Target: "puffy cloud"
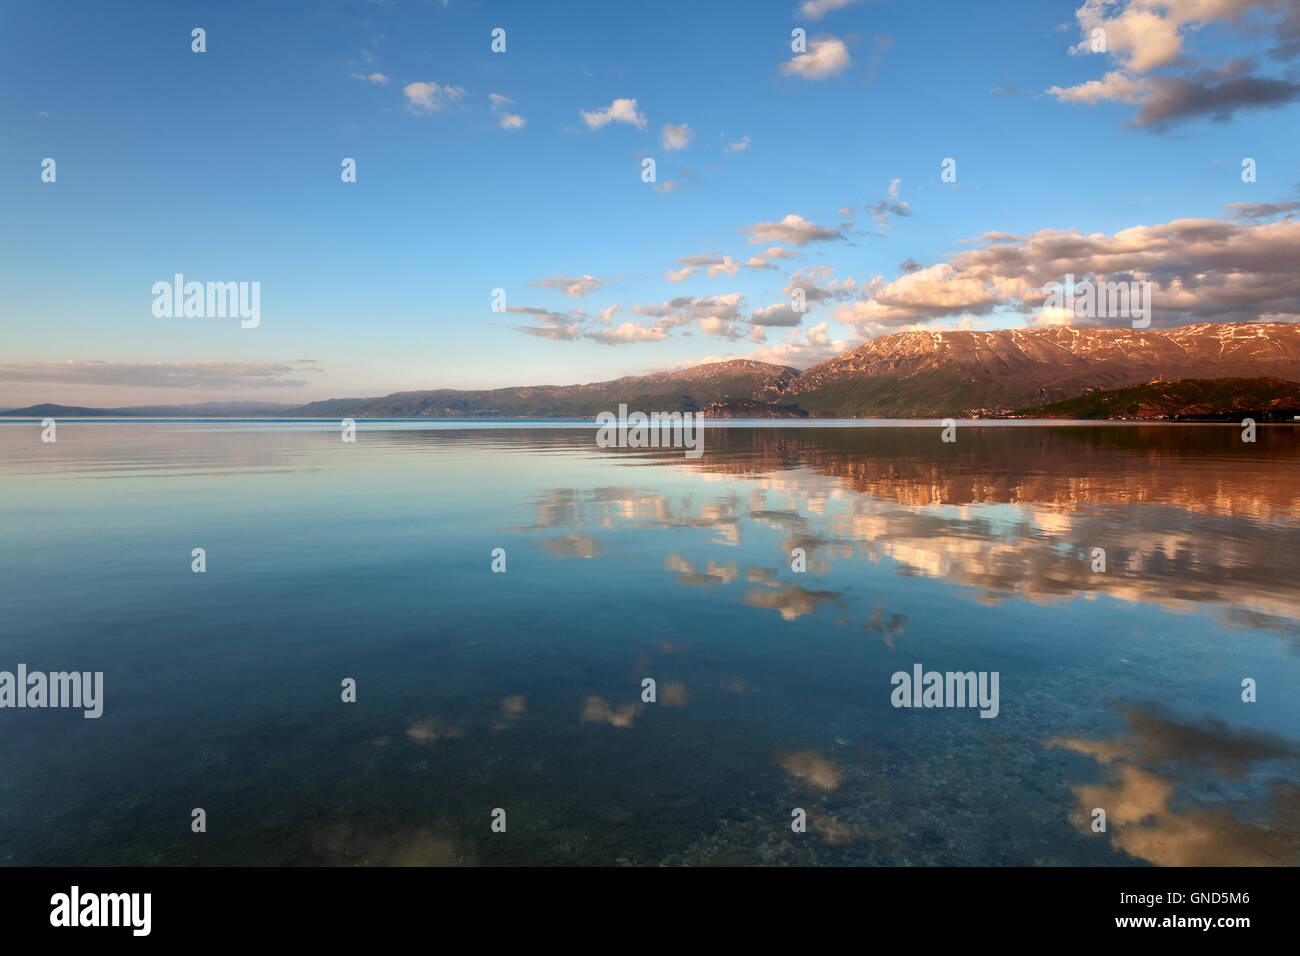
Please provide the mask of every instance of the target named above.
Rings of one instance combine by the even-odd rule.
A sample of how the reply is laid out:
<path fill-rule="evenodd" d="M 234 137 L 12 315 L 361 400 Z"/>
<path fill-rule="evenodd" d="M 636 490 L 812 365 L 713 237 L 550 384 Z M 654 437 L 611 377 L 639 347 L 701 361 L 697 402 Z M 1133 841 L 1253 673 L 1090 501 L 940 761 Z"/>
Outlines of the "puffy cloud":
<path fill-rule="evenodd" d="M 793 298 L 797 290 L 801 290 L 805 302 L 812 303 L 824 300 L 845 298 L 857 292 L 858 286 L 855 280 L 850 277 L 843 280 L 832 280 L 833 269 L 826 265 L 817 265 L 801 269 L 792 274 L 783 290 L 786 296 Z"/>
<path fill-rule="evenodd" d="M 999 307 L 1026 314 L 1034 324 L 1058 324 L 1062 317 L 1045 308 L 1048 286 L 1072 274 L 1076 280 L 1151 282 L 1154 327 L 1168 327 L 1203 321 L 1255 321 L 1265 317 L 1293 313 L 1300 294 L 1300 218 L 1266 222 L 1184 219 L 1151 226 L 1137 226 L 1114 233 L 1084 235 L 1072 230 L 1044 230 L 1024 236 L 987 232 L 980 248 L 967 250 L 939 263 L 902 275 L 889 283 L 878 277 L 866 285 L 864 297 L 838 308 L 835 318 L 851 324 L 890 329 L 965 315 L 986 315 Z M 1071 324 L 1111 324 L 1128 319 L 1071 317 Z"/>
<path fill-rule="evenodd" d="M 644 129 L 647 122 L 645 114 L 638 111 L 638 104 L 635 98 L 620 98 L 614 100 L 608 107 L 593 111 L 580 111 L 581 116 L 589 128 L 596 129 L 604 126 L 612 122 L 619 122 L 633 125 L 639 129 Z"/>
<path fill-rule="evenodd" d="M 664 124 L 662 128 L 662 145 L 665 150 L 676 151 L 686 149 L 695 134 L 688 124 L 675 125 L 671 124 Z"/>
<path fill-rule="evenodd" d="M 835 340 L 830 337 L 828 322 L 823 322 L 804 330 L 794 329 L 787 333 L 780 342 L 760 349 L 745 356 L 749 359 L 800 368 L 804 368 L 844 353 L 862 343 L 865 339 L 856 337 Z"/>
<path fill-rule="evenodd" d="M 819 226 L 806 220 L 796 214 L 789 214 L 779 222 L 760 222 L 741 230 L 748 234 L 748 241 L 755 244 L 763 242 L 781 242 L 801 246 L 811 242 L 845 239 L 839 230 Z"/>
<path fill-rule="evenodd" d="M 650 323 L 634 321 L 625 322 L 615 328 L 584 332 L 583 336 L 604 344 L 625 344 L 644 341 L 659 341 L 665 339 L 672 329 L 696 323 L 703 333 L 734 340 L 742 336 L 746 330 L 736 324 L 741 320 L 742 297 L 738 292 L 724 295 L 697 297 L 681 296 L 657 304 L 637 305 L 627 308 L 616 306 L 600 313 L 601 321 L 607 323 L 616 311 L 630 312 L 635 315 L 656 319 Z"/>
<path fill-rule="evenodd" d="M 1228 120 L 1238 109 L 1252 107 L 1277 107 L 1300 98 L 1300 83 L 1243 75 L 1253 65 L 1248 61 L 1234 61 L 1221 69 L 1196 71 L 1181 77 L 1161 76 L 1133 78 L 1119 72 L 1110 72 L 1100 81 L 1094 80 L 1069 88 L 1052 87 L 1047 91 L 1063 102 L 1093 104 L 1107 100 L 1139 105 L 1140 109 L 1132 121 L 1133 126 L 1163 130 L 1179 121 L 1198 116 L 1207 116 L 1218 123 Z"/>
<path fill-rule="evenodd" d="M 834 37 L 809 40 L 808 51 L 780 65 L 780 71 L 786 76 L 796 76 L 811 80 L 821 80 L 841 72 L 851 65 L 851 57 L 843 41 Z"/>
<path fill-rule="evenodd" d="M 733 341 L 742 337 L 743 333 L 741 329 L 718 316 L 704 316 L 698 320 L 699 326 L 704 333 L 728 339 Z"/>
<path fill-rule="evenodd" d="M 1104 101 L 1118 101 L 1128 103 L 1136 103 L 1142 96 L 1145 89 L 1142 82 L 1118 71 L 1110 71 L 1100 80 L 1091 80 L 1071 88 L 1051 87 L 1047 92 L 1063 102 L 1080 103 L 1091 105 Z"/>
<path fill-rule="evenodd" d="M 695 297 L 682 296 L 654 305 L 640 305 L 632 307 L 630 311 L 636 314 L 658 317 L 663 327 L 674 327 L 707 318 L 717 318 L 727 321 L 734 321 L 740 318 L 741 295 L 737 292 L 724 295 Z"/>
<path fill-rule="evenodd" d="M 441 112 L 456 107 L 460 107 L 466 94 L 465 89 L 459 86 L 441 86 L 435 82 L 417 82 L 409 84 L 403 88 L 403 93 L 407 100 L 408 109 L 416 113 L 426 113 Z"/>
<path fill-rule="evenodd" d="M 1272 35 L 1278 42 L 1269 53 L 1282 60 L 1300 53 L 1300 8 L 1291 0 L 1087 0 L 1075 13 L 1083 37 L 1071 53 L 1092 53 L 1095 39 L 1105 38 L 1105 53 L 1117 67 L 1102 77 L 1070 87 L 1051 86 L 1048 93 L 1067 103 L 1119 102 L 1141 106 L 1131 125 L 1159 131 L 1196 116 L 1224 122 L 1241 109 L 1275 107 L 1300 99 L 1300 83 L 1255 74 L 1256 57 L 1241 57 L 1211 68 L 1185 51 L 1183 42 L 1194 32 L 1213 24 L 1227 24 L 1255 35 Z M 1251 13 L 1280 15 L 1265 28 L 1257 19 L 1246 20 Z"/>
<path fill-rule="evenodd" d="M 750 138 L 747 135 L 737 142 L 728 144 L 725 148 L 726 153 L 738 152 L 747 150 L 750 144 Z"/>
<path fill-rule="evenodd" d="M 783 301 L 755 311 L 749 320 L 753 326 L 770 327 L 795 327 L 800 325 L 804 313 L 794 311 L 792 301 Z"/>
<path fill-rule="evenodd" d="M 902 276 L 890 283 L 874 282 L 869 287 L 869 298 L 852 302 L 838 308 L 834 313 L 836 320 L 850 324 L 894 328 L 910 325 L 917 322 L 962 314 L 986 314 L 1007 302 L 986 275 L 963 272 L 947 262 L 937 264 Z"/>

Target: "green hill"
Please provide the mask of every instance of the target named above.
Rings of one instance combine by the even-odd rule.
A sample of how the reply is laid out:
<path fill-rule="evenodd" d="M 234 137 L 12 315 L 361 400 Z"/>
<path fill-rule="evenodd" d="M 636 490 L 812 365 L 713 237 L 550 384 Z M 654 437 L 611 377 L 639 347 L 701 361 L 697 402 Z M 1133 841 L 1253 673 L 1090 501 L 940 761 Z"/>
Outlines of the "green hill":
<path fill-rule="evenodd" d="M 1269 377 L 1252 378 L 1188 379 L 1173 382 L 1157 381 L 1111 390 L 1094 392 L 1062 401 L 1023 410 L 1020 414 L 1026 417 L 1043 418 L 1094 419 L 1113 418 L 1196 420 L 1234 420 L 1249 415 L 1261 421 L 1290 421 L 1300 415 L 1300 383 Z"/>

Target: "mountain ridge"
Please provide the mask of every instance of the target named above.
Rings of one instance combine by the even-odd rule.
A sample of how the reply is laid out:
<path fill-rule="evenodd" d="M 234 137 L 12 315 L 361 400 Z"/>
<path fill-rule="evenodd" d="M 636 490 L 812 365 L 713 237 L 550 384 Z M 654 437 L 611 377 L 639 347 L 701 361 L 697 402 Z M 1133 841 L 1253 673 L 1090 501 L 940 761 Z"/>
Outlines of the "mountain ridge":
<path fill-rule="evenodd" d="M 377 397 L 329 399 L 265 412 L 276 417 L 377 418 L 586 418 L 626 403 L 630 410 L 728 413 L 746 407 L 766 417 L 1001 417 L 1085 395 L 1163 380 L 1274 379 L 1300 383 L 1300 324 L 1276 323 L 1204 323 L 1165 330 L 1104 329 L 1063 326 L 1030 329 L 906 331 L 878 337 L 804 370 L 745 358 L 703 364 L 684 369 L 575 385 L 542 385 L 473 390 L 453 389 L 410 390 Z M 32 406 L 0 413 L 13 416 L 59 406 Z M 77 409 L 82 414 L 128 414 L 128 410 Z"/>

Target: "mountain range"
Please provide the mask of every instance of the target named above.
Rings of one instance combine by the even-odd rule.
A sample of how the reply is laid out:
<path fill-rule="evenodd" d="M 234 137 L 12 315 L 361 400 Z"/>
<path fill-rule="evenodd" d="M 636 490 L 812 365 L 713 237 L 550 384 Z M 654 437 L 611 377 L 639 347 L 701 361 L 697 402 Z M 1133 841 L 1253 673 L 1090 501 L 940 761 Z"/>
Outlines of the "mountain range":
<path fill-rule="evenodd" d="M 805 370 L 744 359 L 705 364 L 681 370 L 579 385 L 514 387 L 485 390 L 440 389 L 394 393 L 383 397 L 330 399 L 296 407 L 236 403 L 120 409 L 91 409 L 44 405 L 0 413 L 7 415 L 222 415 L 344 418 L 584 418 L 625 405 L 632 411 L 702 411 L 711 417 L 868 417 L 875 418 L 1008 416 L 1091 394 L 1156 382 L 1193 381 L 1175 396 L 1196 408 L 1215 401 L 1201 393 L 1227 394 L 1219 387 L 1194 383 L 1224 379 L 1277 379 L 1285 383 L 1300 383 L 1300 323 L 1206 323 L 1165 330 L 1106 329 L 1069 327 L 983 331 L 909 331 L 882 336 Z M 1232 391 L 1237 403 L 1246 395 L 1268 397 L 1271 385 L 1258 383 Z M 1166 402 L 1161 407 L 1176 414 L 1178 409 Z"/>

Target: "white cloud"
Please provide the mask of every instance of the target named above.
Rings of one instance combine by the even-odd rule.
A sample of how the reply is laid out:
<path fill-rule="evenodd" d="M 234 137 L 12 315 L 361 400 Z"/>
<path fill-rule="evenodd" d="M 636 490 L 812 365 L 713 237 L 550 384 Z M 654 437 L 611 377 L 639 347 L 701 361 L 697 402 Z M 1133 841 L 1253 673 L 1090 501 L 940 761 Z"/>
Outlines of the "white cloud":
<path fill-rule="evenodd" d="M 688 124 L 673 125 L 665 124 L 662 128 L 662 145 L 665 150 L 676 151 L 686 149 L 695 134 Z"/>
<path fill-rule="evenodd" d="M 1279 78 L 1253 74 L 1261 51 L 1283 62 L 1300 54 L 1300 7 L 1292 0 L 1086 0 L 1075 12 L 1082 39 L 1069 51 L 1073 54 L 1105 55 L 1116 67 L 1099 80 L 1090 80 L 1071 87 L 1052 86 L 1047 92 L 1065 103 L 1123 102 L 1142 106 L 1130 125 L 1158 130 L 1199 115 L 1223 122 L 1240 109 L 1277 107 L 1300 99 L 1300 86 L 1291 70 Z M 1196 55 L 1185 48 L 1185 41 L 1198 32 L 1225 34 L 1234 28 L 1250 38 L 1267 37 L 1276 44 L 1268 50 L 1242 51 L 1239 45 L 1233 59 Z M 1098 40 L 1104 40 L 1104 50 L 1093 51 Z M 1262 19 L 1269 14 L 1279 14 L 1272 22 Z"/>
<path fill-rule="evenodd" d="M 834 37 L 810 40 L 808 51 L 780 65 L 781 72 L 788 76 L 797 76 L 811 80 L 821 80 L 843 71 L 851 64 L 851 58 L 843 41 Z"/>
<path fill-rule="evenodd" d="M 441 112 L 453 107 L 460 106 L 466 94 L 465 89 L 459 86 L 441 86 L 435 82 L 418 82 L 409 84 L 402 89 L 408 103 L 408 107 L 412 112 L 423 113 Z"/>
<path fill-rule="evenodd" d="M 774 260 L 790 258 L 793 254 L 781 246 L 773 246 L 766 250 L 756 254 L 745 263 L 745 267 L 749 269 L 777 269 Z"/>
<path fill-rule="evenodd" d="M 788 297 L 793 298 L 796 289 L 801 290 L 806 303 L 813 303 L 824 300 L 844 299 L 858 292 L 858 285 L 851 276 L 841 280 L 832 280 L 834 269 L 828 265 L 822 264 L 803 268 L 792 274 L 782 291 Z"/>
<path fill-rule="evenodd" d="M 750 318 L 751 325 L 759 327 L 795 327 L 801 324 L 803 313 L 794 311 L 792 301 L 782 301 L 754 312 Z"/>
<path fill-rule="evenodd" d="M 728 144 L 725 148 L 725 153 L 738 152 L 747 150 L 750 144 L 750 137 L 744 136 L 740 141 Z"/>
<path fill-rule="evenodd" d="M 1118 71 L 1110 71 L 1100 80 L 1091 80 L 1073 87 L 1065 88 L 1054 86 L 1047 91 L 1063 102 L 1082 103 L 1092 105 L 1104 101 L 1116 101 L 1128 103 L 1137 103 L 1148 90 L 1147 84 Z"/>
<path fill-rule="evenodd" d="M 588 337 L 602 344 L 626 344 L 643 341 L 656 341 L 663 340 L 667 334 L 666 330 L 657 324 L 648 326 L 641 323 L 629 321 L 614 328 L 591 333 Z"/>
<path fill-rule="evenodd" d="M 810 242 L 843 239 L 843 235 L 837 230 L 820 226 L 805 220 L 797 214 L 789 214 L 779 222 L 761 222 L 745 228 L 750 243 L 773 242 L 781 242 L 801 246 Z"/>
<path fill-rule="evenodd" d="M 638 104 L 635 98 L 620 98 L 614 100 L 609 107 L 594 111 L 580 111 L 581 116 L 589 128 L 596 129 L 613 122 L 627 123 L 635 126 L 639 129 L 644 129 L 647 122 L 645 114 L 638 111 Z"/>
<path fill-rule="evenodd" d="M 700 328 L 704 333 L 736 341 L 744 333 L 736 326 L 729 323 L 723 318 L 719 316 L 705 316 L 700 318 L 698 323 Z"/>
<path fill-rule="evenodd" d="M 391 78 L 381 73 L 375 72 L 370 74 L 352 73 L 352 78 L 375 85 L 386 85 L 390 82 Z"/>
<path fill-rule="evenodd" d="M 889 281 L 878 276 L 865 286 L 865 296 L 837 309 L 835 319 L 858 326 L 894 330 L 914 323 L 983 315 L 999 310 L 1022 313 L 1034 324 L 1059 324 L 1060 316 L 1045 307 L 1051 283 L 1064 283 L 1067 273 L 1082 281 L 1151 282 L 1152 327 L 1161 328 L 1203 321 L 1255 321 L 1266 315 L 1296 311 L 1293 304 L 1300 299 L 1300 274 L 1294 267 L 1300 259 L 1300 219 L 1253 223 L 1203 219 L 1184 219 L 1151 226 L 1134 226 L 1111 235 L 1049 229 L 1022 236 L 990 231 L 980 238 L 981 246 Z M 1073 320 L 1074 325 L 1115 323 L 1117 319 Z"/>
<path fill-rule="evenodd" d="M 520 115 L 508 111 L 504 108 L 513 102 L 513 100 L 501 94 L 491 93 L 489 97 L 493 114 L 499 117 L 499 126 L 504 129 L 522 129 L 527 121 Z"/>
<path fill-rule="evenodd" d="M 699 268 L 704 268 L 710 278 L 715 278 L 721 275 L 733 276 L 738 272 L 740 265 L 738 261 L 729 256 L 722 256 L 717 251 L 696 255 L 677 258 L 678 265 L 686 267 L 676 273 L 666 273 L 666 277 L 675 282 L 680 281 L 692 274 Z"/>
<path fill-rule="evenodd" d="M 841 9 L 860 1 L 858 0 L 805 0 L 798 9 L 799 16 L 815 21 L 820 20 L 826 13 Z"/>
<path fill-rule="evenodd" d="M 862 343 L 866 339 L 858 338 L 831 339 L 829 331 L 829 322 L 822 322 L 805 330 L 795 329 L 788 332 L 778 344 L 767 346 L 744 357 L 752 360 L 803 368 L 844 353 Z"/>

